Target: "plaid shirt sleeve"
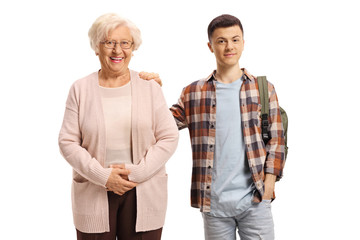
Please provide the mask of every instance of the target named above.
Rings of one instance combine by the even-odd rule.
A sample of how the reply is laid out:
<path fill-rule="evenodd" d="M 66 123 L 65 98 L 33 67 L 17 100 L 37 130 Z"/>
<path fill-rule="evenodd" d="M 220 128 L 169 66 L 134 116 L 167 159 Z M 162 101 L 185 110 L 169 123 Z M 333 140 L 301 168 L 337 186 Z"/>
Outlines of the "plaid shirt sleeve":
<path fill-rule="evenodd" d="M 257 81 L 256 78 L 243 69 L 247 77 L 244 82 L 240 94 L 240 98 L 242 113 L 243 130 L 247 156 L 248 158 L 250 169 L 257 191 L 254 197 L 254 201 L 261 201 L 261 197 L 264 193 L 264 181 L 266 173 L 276 175 L 278 181 L 282 177 L 285 160 L 284 147 L 284 133 L 281 118 L 280 110 L 274 86 L 268 82 L 269 102 L 269 127 L 268 127 L 271 140 L 265 146 L 261 134 L 261 107 Z"/>
<path fill-rule="evenodd" d="M 269 108 L 270 112 L 269 121 L 269 127 L 270 139 L 266 146 L 267 157 L 264 168 L 265 173 L 268 173 L 276 175 L 278 181 L 282 177 L 283 173 L 284 163 L 285 165 L 284 142 L 284 132 L 281 117 L 279 105 L 277 97 L 274 86 L 268 81 L 269 101 Z"/>
<path fill-rule="evenodd" d="M 178 101 L 178 103 L 173 105 L 170 109 L 170 110 L 172 113 L 176 122 L 178 129 L 180 130 L 187 127 L 188 125 L 186 119 L 186 117 L 184 105 L 185 88 L 184 88 Z"/>

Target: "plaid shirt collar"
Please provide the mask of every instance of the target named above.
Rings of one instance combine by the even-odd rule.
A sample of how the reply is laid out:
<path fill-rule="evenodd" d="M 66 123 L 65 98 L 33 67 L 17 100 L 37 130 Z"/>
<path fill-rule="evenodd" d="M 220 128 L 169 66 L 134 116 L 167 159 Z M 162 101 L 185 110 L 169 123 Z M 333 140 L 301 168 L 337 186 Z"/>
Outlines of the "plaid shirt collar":
<path fill-rule="evenodd" d="M 241 77 L 243 81 L 248 80 L 251 82 L 255 81 L 254 77 L 244 68 L 242 68 L 243 73 L 242 77 Z M 214 70 L 206 79 L 206 81 L 213 81 L 215 80 L 216 82 L 215 73 L 216 75 L 216 70 Z"/>

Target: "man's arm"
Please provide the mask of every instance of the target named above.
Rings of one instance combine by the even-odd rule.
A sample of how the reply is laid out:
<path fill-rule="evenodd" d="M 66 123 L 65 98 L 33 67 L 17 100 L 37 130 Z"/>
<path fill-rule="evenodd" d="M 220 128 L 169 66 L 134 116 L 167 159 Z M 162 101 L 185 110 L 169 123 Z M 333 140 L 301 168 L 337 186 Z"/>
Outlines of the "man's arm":
<path fill-rule="evenodd" d="M 283 170 L 285 162 L 284 141 L 284 132 L 281 117 L 280 110 L 277 97 L 274 87 L 271 83 L 268 83 L 269 95 L 269 108 L 270 112 L 269 117 L 269 129 L 270 139 L 266 146 L 266 150 L 268 154 L 265 164 L 265 174 L 271 174 L 275 176 L 277 181 L 283 176 Z"/>
<path fill-rule="evenodd" d="M 184 88 L 179 99 L 177 104 L 172 105 L 172 106 L 170 109 L 171 112 L 176 122 L 178 129 L 180 130 L 189 126 L 188 125 L 186 118 L 185 103 L 185 92 L 186 88 Z"/>
<path fill-rule="evenodd" d="M 268 200 L 272 199 L 275 188 L 276 175 L 270 174 L 269 173 L 265 175 L 265 182 L 264 180 L 265 189 L 263 197 L 263 199 Z"/>

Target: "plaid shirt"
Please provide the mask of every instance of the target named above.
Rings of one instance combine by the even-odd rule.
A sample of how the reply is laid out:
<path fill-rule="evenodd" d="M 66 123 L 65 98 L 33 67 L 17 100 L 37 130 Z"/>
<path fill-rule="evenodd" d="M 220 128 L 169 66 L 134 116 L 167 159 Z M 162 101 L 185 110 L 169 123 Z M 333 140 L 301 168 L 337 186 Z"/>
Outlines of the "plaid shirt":
<path fill-rule="evenodd" d="M 178 103 L 173 105 L 170 109 L 176 121 L 179 130 L 186 127 L 189 129 L 192 147 L 193 166 L 192 171 L 191 200 L 191 206 L 198 208 L 203 212 L 210 212 L 211 186 L 215 144 L 216 118 L 216 97 L 215 70 L 209 77 L 192 83 L 183 89 Z M 242 69 L 244 73 L 242 77 L 243 83 L 240 90 L 240 104 L 242 127 L 247 157 L 253 181 L 257 190 L 254 196 L 254 201 L 260 202 L 264 191 L 264 182 L 265 174 L 268 173 L 276 175 L 278 180 L 282 177 L 283 169 L 285 163 L 284 144 L 284 136 L 283 129 L 277 96 L 274 87 L 271 83 L 268 84 L 270 116 L 269 117 L 269 132 L 271 139 L 265 147 L 261 134 L 261 107 L 257 81 L 255 77 L 248 73 L 246 69 Z"/>

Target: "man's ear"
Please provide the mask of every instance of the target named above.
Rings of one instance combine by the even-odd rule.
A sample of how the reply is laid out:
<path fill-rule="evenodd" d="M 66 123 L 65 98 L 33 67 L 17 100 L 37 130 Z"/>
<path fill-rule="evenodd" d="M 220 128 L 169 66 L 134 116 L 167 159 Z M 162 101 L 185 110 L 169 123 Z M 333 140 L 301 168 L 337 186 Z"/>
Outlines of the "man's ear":
<path fill-rule="evenodd" d="M 210 42 L 208 42 L 208 46 L 211 52 L 213 53 L 214 52 Z"/>

